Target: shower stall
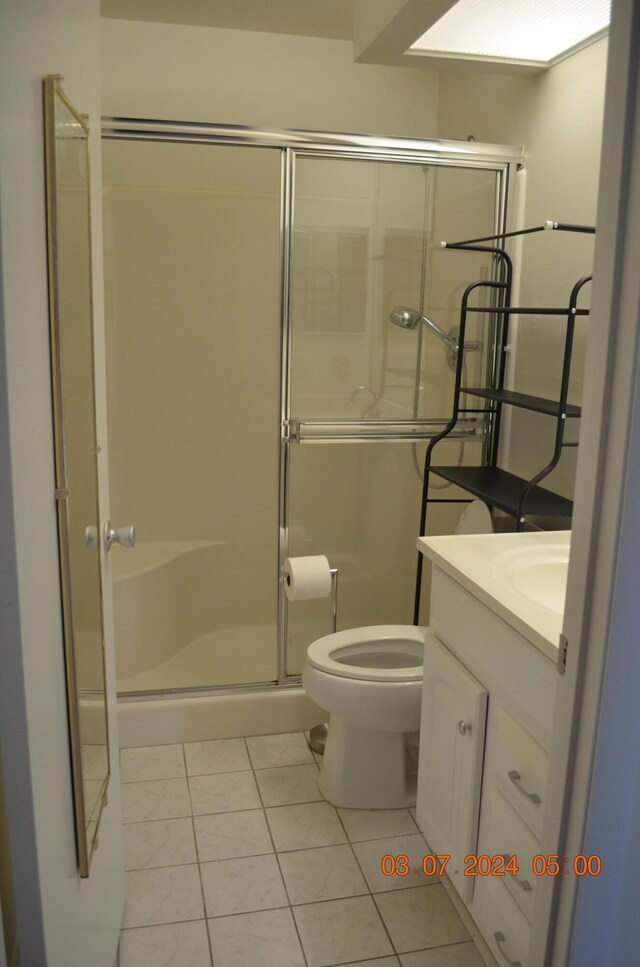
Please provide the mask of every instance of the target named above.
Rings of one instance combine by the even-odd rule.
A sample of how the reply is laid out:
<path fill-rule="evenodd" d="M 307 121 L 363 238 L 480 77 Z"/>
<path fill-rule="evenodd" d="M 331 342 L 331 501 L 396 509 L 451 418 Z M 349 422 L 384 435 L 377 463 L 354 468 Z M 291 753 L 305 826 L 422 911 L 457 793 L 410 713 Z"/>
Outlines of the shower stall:
<path fill-rule="evenodd" d="M 324 553 L 339 573 L 338 628 L 411 621 L 424 447 L 448 419 L 453 385 L 449 346 L 424 324 L 392 325 L 389 315 L 400 305 L 425 316 L 454 340 L 459 296 L 470 278 L 492 277 L 497 269 L 485 253 L 442 252 L 440 240 L 506 231 L 520 152 L 513 148 L 464 142 L 416 141 L 108 118 L 103 125 L 108 401 L 112 520 L 135 522 L 140 543 L 132 550 L 116 549 L 113 565 L 118 692 L 125 697 L 200 694 L 297 683 L 308 643 L 330 630 L 330 601 L 287 602 L 280 575 L 285 557 Z M 496 366 L 494 316 L 477 314 L 474 352 L 464 353 L 470 379 L 489 381 Z M 474 461 L 492 432 L 488 416 L 472 413 L 443 453 L 444 462 Z M 466 495 L 457 504 L 441 503 L 430 519 L 439 532 L 453 532 Z"/>

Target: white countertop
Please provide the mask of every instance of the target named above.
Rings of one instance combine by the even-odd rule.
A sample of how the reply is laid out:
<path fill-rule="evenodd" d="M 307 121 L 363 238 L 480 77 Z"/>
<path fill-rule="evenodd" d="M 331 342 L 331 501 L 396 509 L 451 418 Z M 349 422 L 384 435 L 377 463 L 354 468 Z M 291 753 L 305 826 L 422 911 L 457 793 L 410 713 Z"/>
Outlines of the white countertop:
<path fill-rule="evenodd" d="M 555 549 L 562 557 L 562 549 L 569 547 L 570 531 L 516 533 L 420 537 L 417 542 L 418 550 L 433 562 L 434 566 L 442 570 L 514 628 L 551 660 L 556 661 L 564 616 L 557 611 L 558 588 L 555 588 L 555 601 L 546 606 L 520 591 L 500 574 L 500 563 L 522 550 L 523 555 L 529 547 L 534 554 Z"/>

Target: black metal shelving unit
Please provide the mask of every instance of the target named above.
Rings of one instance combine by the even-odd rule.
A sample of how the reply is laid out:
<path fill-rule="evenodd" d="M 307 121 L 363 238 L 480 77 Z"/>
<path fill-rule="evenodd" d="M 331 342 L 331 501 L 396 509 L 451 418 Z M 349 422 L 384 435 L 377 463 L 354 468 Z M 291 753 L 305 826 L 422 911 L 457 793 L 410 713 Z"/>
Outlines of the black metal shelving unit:
<path fill-rule="evenodd" d="M 466 288 L 461 303 L 457 358 L 451 418 L 442 431 L 430 441 L 425 456 L 420 535 L 426 534 L 427 510 L 429 503 L 460 502 L 460 498 L 429 498 L 429 481 L 432 474 L 442 478 L 516 519 L 516 530 L 529 526 L 540 529 L 528 521 L 528 517 L 566 518 L 572 515 L 572 501 L 540 486 L 540 482 L 556 467 L 565 448 L 578 445 L 564 440 L 566 421 L 580 417 L 580 407 L 568 403 L 567 398 L 576 318 L 590 314 L 588 309 L 578 308 L 578 300 L 584 286 L 592 280 L 590 275 L 580 278 L 572 288 L 567 305 L 562 307 L 521 307 L 512 305 L 513 263 L 504 248 L 484 243 L 547 230 L 595 234 L 595 227 L 549 221 L 542 225 L 520 231 L 451 243 L 442 243 L 444 248 L 492 254 L 497 264 L 496 279 L 475 281 Z M 504 385 L 510 316 L 564 316 L 566 328 L 560 392 L 557 400 L 533 396 L 505 389 Z M 501 416 L 503 406 L 511 406 L 547 415 L 556 421 L 555 444 L 551 460 L 530 479 L 517 476 L 498 467 Z M 484 387 L 463 386 L 463 351 L 468 315 L 475 313 L 494 313 L 500 322 L 499 354 L 493 386 Z M 453 431 L 460 417 L 471 413 L 487 415 L 487 444 L 484 449 L 484 463 L 479 466 L 443 466 L 432 463 L 434 448 Z M 487 307 L 470 305 L 470 297 L 479 290 L 488 290 L 500 304 Z M 419 615 L 423 557 L 418 554 L 414 622 L 419 624 Z M 483 409 L 464 406 L 465 397 L 474 397 L 489 404 Z"/>

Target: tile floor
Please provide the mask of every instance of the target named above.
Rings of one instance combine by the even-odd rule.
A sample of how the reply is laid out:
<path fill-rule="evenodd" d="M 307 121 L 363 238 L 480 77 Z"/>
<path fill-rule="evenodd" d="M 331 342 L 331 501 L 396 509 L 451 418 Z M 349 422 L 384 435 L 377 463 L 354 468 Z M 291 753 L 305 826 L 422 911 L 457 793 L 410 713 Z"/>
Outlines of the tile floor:
<path fill-rule="evenodd" d="M 348 964 L 352 967 L 482 967 L 482 961 L 438 879 L 414 873 L 408 878 L 383 876 L 380 865 L 384 854 L 408 854 L 412 869 L 419 869 L 427 848 L 409 810 L 377 811 L 336 809 L 324 800 L 317 787 L 320 758 L 311 753 L 304 732 L 121 750 L 127 897 L 119 967 L 325 967 Z"/>

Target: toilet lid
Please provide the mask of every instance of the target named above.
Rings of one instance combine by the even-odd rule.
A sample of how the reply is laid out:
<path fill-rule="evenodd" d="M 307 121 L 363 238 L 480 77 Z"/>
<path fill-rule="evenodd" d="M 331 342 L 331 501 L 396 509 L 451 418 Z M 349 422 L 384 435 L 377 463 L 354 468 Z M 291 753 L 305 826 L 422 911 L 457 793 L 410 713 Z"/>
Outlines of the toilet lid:
<path fill-rule="evenodd" d="M 494 529 L 492 516 L 488 507 L 483 501 L 476 499 L 471 502 L 462 515 L 455 532 L 457 535 L 486 534 L 493 533 Z"/>
<path fill-rule="evenodd" d="M 307 652 L 307 660 L 311 665 L 328 674 L 361 680 L 406 682 L 421 681 L 423 673 L 423 651 L 427 628 L 411 626 L 375 626 L 348 630 L 329 635 L 317 640 L 310 645 Z"/>

